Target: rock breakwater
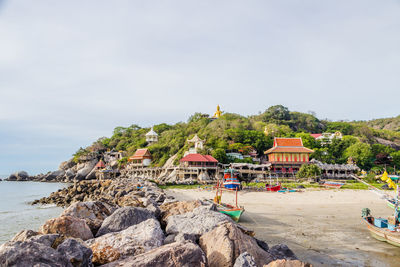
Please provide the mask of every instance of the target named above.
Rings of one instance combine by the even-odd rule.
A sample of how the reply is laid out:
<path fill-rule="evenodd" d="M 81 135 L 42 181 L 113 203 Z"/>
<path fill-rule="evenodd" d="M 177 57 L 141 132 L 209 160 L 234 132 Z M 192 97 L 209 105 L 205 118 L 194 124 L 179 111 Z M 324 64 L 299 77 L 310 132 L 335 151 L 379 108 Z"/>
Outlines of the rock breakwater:
<path fill-rule="evenodd" d="M 168 196 L 154 183 L 132 179 L 123 180 L 83 181 L 53 193 L 48 197 L 35 201 L 35 203 L 53 203 L 66 208 L 60 217 L 49 220 L 37 231 L 23 230 L 11 240 L 0 246 L 0 266 L 127 266 L 251 266 L 310 266 L 297 260 L 293 252 L 284 245 L 274 246 L 271 250 L 266 243 L 253 237 L 252 232 L 236 223 L 227 216 L 216 211 L 215 206 L 201 200 L 188 202 L 176 200 Z"/>

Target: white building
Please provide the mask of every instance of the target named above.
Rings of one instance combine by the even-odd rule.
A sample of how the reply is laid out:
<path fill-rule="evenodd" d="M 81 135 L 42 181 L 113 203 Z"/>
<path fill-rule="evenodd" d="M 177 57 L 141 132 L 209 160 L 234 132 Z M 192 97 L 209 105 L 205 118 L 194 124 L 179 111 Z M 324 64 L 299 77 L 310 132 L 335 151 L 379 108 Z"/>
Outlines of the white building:
<path fill-rule="evenodd" d="M 150 145 L 154 143 L 158 142 L 158 134 L 153 130 L 153 126 L 150 131 L 147 133 L 146 134 L 146 143 L 147 141 L 148 145 Z"/>

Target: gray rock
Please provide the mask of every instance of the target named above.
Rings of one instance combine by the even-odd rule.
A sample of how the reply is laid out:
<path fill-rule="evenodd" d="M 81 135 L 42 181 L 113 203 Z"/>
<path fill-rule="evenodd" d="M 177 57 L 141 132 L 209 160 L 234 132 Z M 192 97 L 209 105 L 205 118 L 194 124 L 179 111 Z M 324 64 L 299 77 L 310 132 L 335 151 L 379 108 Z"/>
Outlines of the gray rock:
<path fill-rule="evenodd" d="M 71 263 L 74 267 L 92 267 L 93 265 L 92 261 L 93 255 L 92 250 L 80 242 L 75 239 L 66 239 L 63 243 L 58 246 L 57 251 L 66 257 Z"/>
<path fill-rule="evenodd" d="M 191 234 L 199 236 L 215 228 L 219 223 L 224 222 L 232 222 L 232 220 L 227 216 L 221 213 L 209 210 L 209 207 L 200 206 L 200 207 L 194 209 L 193 212 L 190 212 L 178 215 L 168 216 L 166 230 L 167 234 L 176 234 L 180 233 Z"/>
<path fill-rule="evenodd" d="M 144 253 L 149 251 L 162 245 L 165 237 L 159 222 L 155 219 L 151 218 L 136 225 L 131 226 L 126 229 L 119 232 L 115 232 L 106 234 L 91 240 L 87 240 L 86 243 L 93 251 L 94 256 L 93 261 L 96 264 L 103 264 L 127 257 Z"/>
<path fill-rule="evenodd" d="M 240 254 L 237 258 L 233 267 L 257 267 L 257 266 L 254 259 L 248 252 L 243 252 L 245 253 Z"/>
<path fill-rule="evenodd" d="M 155 217 L 152 212 L 148 210 L 143 208 L 133 207 L 123 207 L 118 209 L 111 215 L 104 220 L 101 226 L 96 235 L 96 237 L 109 233 L 113 232 L 117 232 L 125 229 L 133 225 L 135 225 L 152 218 L 155 219 Z"/>
<path fill-rule="evenodd" d="M 31 241 L 35 242 L 40 243 L 46 246 L 53 247 L 53 249 L 56 245 L 56 241 L 60 239 L 62 237 L 58 234 L 41 234 L 37 232 L 30 230 L 23 230 L 15 235 L 10 241 L 13 242 L 20 241 L 22 242 L 27 241 Z"/>
<path fill-rule="evenodd" d="M 45 234 L 43 235 L 37 235 L 30 238 L 28 239 L 31 241 L 43 244 L 44 245 L 55 248 L 57 245 L 57 240 L 60 240 L 62 237 L 58 234 Z"/>
<path fill-rule="evenodd" d="M 179 242 L 190 241 L 196 243 L 198 240 L 198 236 L 194 234 L 180 233 L 178 233 L 175 237 L 175 242 Z"/>
<path fill-rule="evenodd" d="M 171 234 L 167 236 L 164 241 L 164 244 L 170 244 L 175 242 L 175 238 L 176 236 L 175 234 Z"/>
<path fill-rule="evenodd" d="M 25 171 L 20 171 L 14 174 L 16 175 L 16 176 L 21 179 L 27 179 L 29 176 L 27 172 Z"/>
<path fill-rule="evenodd" d="M 279 244 L 270 248 L 268 252 L 273 255 L 274 258 L 277 259 L 295 260 L 299 259 L 297 257 L 292 250 L 289 249 L 287 245 L 283 244 Z"/>
<path fill-rule="evenodd" d="M 145 267 L 203 267 L 207 266 L 207 261 L 206 257 L 204 253 L 198 245 L 191 242 L 187 242 L 181 243 L 176 242 L 171 244 L 165 245 L 142 254 L 133 257 L 129 257 L 125 259 L 120 260 L 104 265 L 104 267 L 138 267 L 136 266 Z"/>
<path fill-rule="evenodd" d="M 95 235 L 98 230 L 103 222 L 105 218 L 111 215 L 112 211 L 103 203 L 99 201 L 89 201 L 87 202 L 77 202 L 68 207 L 62 214 L 61 216 L 71 216 L 79 218 L 84 219 L 92 232 Z"/>
<path fill-rule="evenodd" d="M 0 246 L 0 266 L 27 267 L 27 266 L 56 267 L 72 267 L 72 265 L 66 257 L 52 248 L 37 242 L 29 241 L 22 242 L 18 241 L 16 242 L 8 242 Z"/>

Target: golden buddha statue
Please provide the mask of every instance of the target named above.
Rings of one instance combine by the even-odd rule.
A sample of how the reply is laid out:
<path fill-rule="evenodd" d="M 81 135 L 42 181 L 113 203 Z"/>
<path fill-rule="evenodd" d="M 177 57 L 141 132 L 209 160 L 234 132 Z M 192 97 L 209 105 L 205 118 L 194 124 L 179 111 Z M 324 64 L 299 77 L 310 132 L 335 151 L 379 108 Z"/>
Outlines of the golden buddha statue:
<path fill-rule="evenodd" d="M 221 109 L 220 111 L 220 107 L 221 106 L 217 105 L 217 111 L 214 113 L 213 118 L 220 118 L 222 114 Z"/>

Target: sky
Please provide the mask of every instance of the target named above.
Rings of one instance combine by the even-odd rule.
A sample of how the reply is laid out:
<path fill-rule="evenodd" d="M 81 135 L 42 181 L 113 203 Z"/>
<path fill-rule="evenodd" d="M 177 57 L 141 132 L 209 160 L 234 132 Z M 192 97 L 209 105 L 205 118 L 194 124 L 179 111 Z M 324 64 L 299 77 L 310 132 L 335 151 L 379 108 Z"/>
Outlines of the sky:
<path fill-rule="evenodd" d="M 115 127 L 136 124 L 146 127 L 163 122 L 172 123 L 184 121 L 194 112 L 213 113 L 218 103 L 223 111 L 247 115 L 258 114 L 272 105 L 281 104 L 293 111 L 315 112 L 320 119 L 341 120 L 365 120 L 399 115 L 400 81 L 400 0 L 373 1 L 367 0 L 312 0 L 191 1 L 77 0 L 60 1 L 46 0 L 0 0 L 0 175 L 6 175 L 19 170 L 25 170 L 32 174 L 55 170 L 61 161 L 67 160 L 80 147 L 88 146 L 99 137 L 110 136 Z"/>

